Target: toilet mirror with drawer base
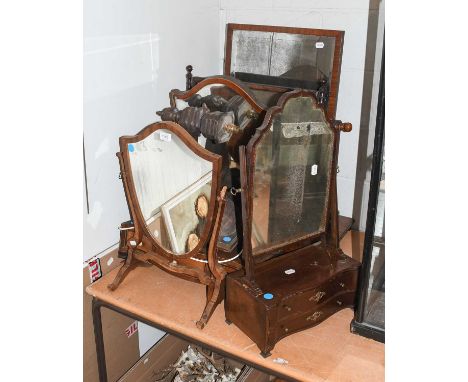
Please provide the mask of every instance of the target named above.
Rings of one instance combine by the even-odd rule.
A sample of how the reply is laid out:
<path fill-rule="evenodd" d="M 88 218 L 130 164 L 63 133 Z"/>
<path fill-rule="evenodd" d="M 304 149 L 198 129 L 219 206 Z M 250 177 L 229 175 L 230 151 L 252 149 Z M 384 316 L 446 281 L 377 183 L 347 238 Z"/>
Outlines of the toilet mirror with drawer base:
<path fill-rule="evenodd" d="M 353 307 L 356 293 L 359 263 L 343 253 L 339 247 L 336 178 L 337 159 L 340 131 L 351 131 L 351 124 L 327 119 L 325 109 L 318 103 L 314 92 L 299 89 L 282 94 L 277 106 L 268 109 L 262 124 L 246 146 L 240 149 L 244 241 L 243 245 L 244 269 L 227 275 L 225 311 L 227 322 L 235 324 L 257 344 L 263 356 L 268 356 L 277 342 L 286 336 L 318 324 L 343 308 Z"/>

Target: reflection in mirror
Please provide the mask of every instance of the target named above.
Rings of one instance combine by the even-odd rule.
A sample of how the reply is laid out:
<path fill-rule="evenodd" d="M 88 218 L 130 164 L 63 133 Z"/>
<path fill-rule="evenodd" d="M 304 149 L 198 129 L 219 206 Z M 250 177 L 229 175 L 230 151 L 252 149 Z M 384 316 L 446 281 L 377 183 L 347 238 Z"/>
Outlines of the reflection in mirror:
<path fill-rule="evenodd" d="M 159 129 L 154 132 L 139 142 L 128 144 L 128 150 L 131 168 L 131 173 L 141 211 L 149 231 L 153 238 L 164 248 L 168 251 L 178 255 L 187 253 L 197 245 L 204 231 L 211 195 L 211 186 L 213 166 L 211 162 L 200 157 L 192 151 L 188 147 L 178 136 L 165 129 Z"/>
<path fill-rule="evenodd" d="M 172 121 L 179 124 L 196 139 L 201 135 L 215 144 L 220 144 L 228 142 L 233 134 L 239 133 L 245 129 L 256 115 L 251 105 L 244 98 L 229 87 L 221 83 L 210 83 L 200 89 L 193 95 L 189 98 L 179 98 L 176 94 L 174 101 L 175 107 L 165 108 L 157 113 L 163 121 Z M 247 89 L 243 89 L 248 93 L 251 92 Z"/>
<path fill-rule="evenodd" d="M 270 85 L 317 90 L 322 80 L 330 81 L 332 74 L 335 44 L 335 37 L 261 31 L 243 30 L 234 30 L 232 40 L 232 52 L 230 74 L 239 79 L 247 82 Z"/>
<path fill-rule="evenodd" d="M 176 107 L 181 110 L 189 106 L 196 107 L 200 107 L 204 103 L 210 106 L 210 110 L 220 109 L 226 100 L 222 96 L 223 100 L 216 99 L 218 91 L 224 88 L 229 89 L 222 84 L 210 84 L 203 87 L 194 95 L 188 99 L 176 99 Z"/>
<path fill-rule="evenodd" d="M 327 122 L 321 109 L 317 108 L 310 97 L 299 97 L 287 100 L 282 112 L 276 114 L 255 149 L 255 164 L 253 178 L 252 243 L 253 255 L 259 254 L 268 249 L 279 246 L 325 229 L 325 225 L 333 148 L 333 132 Z"/>

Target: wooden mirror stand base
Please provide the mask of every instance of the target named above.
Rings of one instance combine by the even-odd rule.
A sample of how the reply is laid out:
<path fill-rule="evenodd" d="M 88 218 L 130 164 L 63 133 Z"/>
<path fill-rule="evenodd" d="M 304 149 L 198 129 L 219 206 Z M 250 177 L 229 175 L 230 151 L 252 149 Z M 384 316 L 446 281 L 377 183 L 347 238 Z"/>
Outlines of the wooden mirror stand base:
<path fill-rule="evenodd" d="M 132 226 L 130 222 L 123 223 L 121 227 L 125 229 L 121 234 L 119 249 L 119 256 L 126 259 L 111 284 L 107 285 L 109 290 L 114 291 L 122 282 L 127 274 L 140 263 L 151 264 L 175 276 L 190 281 L 206 285 L 206 304 L 202 315 L 195 325 L 200 329 L 204 328 L 219 303 L 224 299 L 225 289 L 225 278 L 228 273 L 241 270 L 242 266 L 238 258 L 224 263 L 219 263 L 217 244 L 226 200 L 227 187 L 223 186 L 217 198 L 218 207 L 211 240 L 210 240 L 206 256 L 202 253 L 198 254 L 200 258 L 206 257 L 206 263 L 191 257 L 175 257 L 170 258 L 157 251 L 152 240 L 149 236 L 136 234 L 136 226 Z M 139 243 L 136 247 L 135 243 Z"/>
<path fill-rule="evenodd" d="M 226 297 L 225 302 L 226 322 L 235 324 L 256 343 L 264 357 L 269 356 L 271 351 L 279 340 L 289 335 L 316 325 L 343 308 L 354 307 L 360 263 L 344 254 L 341 250 L 330 250 L 318 245 L 312 245 L 279 257 L 273 260 L 256 265 L 255 282 L 247 279 L 242 270 L 228 275 L 226 283 Z"/>

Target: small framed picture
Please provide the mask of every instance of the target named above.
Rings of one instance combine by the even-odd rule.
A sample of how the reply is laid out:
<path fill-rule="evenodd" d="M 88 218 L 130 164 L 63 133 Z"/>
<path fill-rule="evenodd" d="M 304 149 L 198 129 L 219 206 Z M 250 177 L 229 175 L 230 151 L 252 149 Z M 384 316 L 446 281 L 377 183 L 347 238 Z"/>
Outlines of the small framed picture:
<path fill-rule="evenodd" d="M 196 246 L 200 237 L 208 211 L 211 193 L 211 187 L 212 173 L 210 172 L 204 176 L 161 206 L 161 210 L 163 215 L 170 241 L 172 250 L 176 254 L 183 254 L 188 252 Z"/>

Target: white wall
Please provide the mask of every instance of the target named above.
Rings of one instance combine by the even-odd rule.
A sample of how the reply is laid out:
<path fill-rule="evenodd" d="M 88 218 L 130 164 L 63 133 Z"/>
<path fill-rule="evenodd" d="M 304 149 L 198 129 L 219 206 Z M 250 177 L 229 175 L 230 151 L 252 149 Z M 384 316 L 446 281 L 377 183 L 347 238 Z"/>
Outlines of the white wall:
<path fill-rule="evenodd" d="M 121 181 L 118 177 L 119 169 L 117 156 L 119 136 L 134 134 L 147 125 L 158 120 L 155 111 L 169 105 L 168 92 L 174 88 L 185 89 L 185 65 L 192 64 L 199 74 L 209 75 L 218 71 L 219 43 L 219 0 L 207 0 L 202 3 L 197 3 L 187 0 L 84 0 L 84 137 L 89 213 L 84 202 L 84 260 L 91 258 L 117 243 L 119 239 L 118 225 L 129 218 L 127 206 Z M 145 352 L 165 333 L 139 323 L 140 354 Z"/>
<path fill-rule="evenodd" d="M 258 1 L 236 0 L 220 0 L 221 8 L 220 21 L 221 46 L 224 47 L 225 27 L 226 23 L 243 23 L 340 30 L 345 31 L 343 54 L 336 118 L 353 124 L 353 131 L 341 135 L 339 163 L 340 171 L 338 175 L 338 190 L 340 214 L 347 216 L 353 216 L 354 193 L 360 128 L 362 124 L 361 119 L 361 112 L 366 55 L 366 49 L 368 18 L 378 15 L 378 0 L 266 0 Z M 221 48 L 220 53 L 220 69 L 224 53 Z"/>
<path fill-rule="evenodd" d="M 117 226 L 129 217 L 121 181 L 118 177 L 119 169 L 116 153 L 118 149 L 118 136 L 133 134 L 158 119 L 154 111 L 169 105 L 168 92 L 174 88 L 185 89 L 185 66 L 192 63 L 198 74 L 210 74 L 218 72 L 219 42 L 219 0 L 209 0 L 199 3 L 186 0 L 84 0 L 84 136 L 89 206 L 89 215 L 85 209 L 84 226 L 84 261 L 119 242 Z"/>
<path fill-rule="evenodd" d="M 158 329 L 150 326 L 141 322 L 138 322 L 138 327 L 139 349 L 140 357 L 142 357 L 147 351 L 153 347 L 156 342 L 165 335 L 165 332 Z"/>
<path fill-rule="evenodd" d="M 175 1 L 163 0 L 84 0 L 84 135 L 88 189 L 89 214 L 85 210 L 84 229 L 84 256 L 85 260 L 116 244 L 118 240 L 117 225 L 129 218 L 121 182 L 118 178 L 118 163 L 115 153 L 118 149 L 118 136 L 132 134 L 159 118 L 153 113 L 158 109 L 168 105 L 168 92 L 173 88 L 185 88 L 185 66 L 190 63 L 194 66 L 196 75 L 207 75 L 221 73 L 224 54 L 225 25 L 230 22 L 278 25 L 345 30 L 345 36 L 341 77 L 336 118 L 353 123 L 353 132 L 342 135 L 340 148 L 338 184 L 340 214 L 357 218 L 365 215 L 368 185 L 365 166 L 366 156 L 372 148 L 372 130 L 369 125 L 374 119 L 369 117 L 374 75 L 375 41 L 380 0 L 265 0 L 253 2 L 242 0 L 212 0 L 196 3 L 186 0 Z M 362 155 L 358 159 L 358 147 Z M 356 174 L 358 160 L 360 165 Z"/>

